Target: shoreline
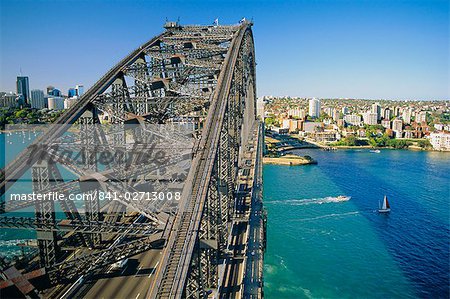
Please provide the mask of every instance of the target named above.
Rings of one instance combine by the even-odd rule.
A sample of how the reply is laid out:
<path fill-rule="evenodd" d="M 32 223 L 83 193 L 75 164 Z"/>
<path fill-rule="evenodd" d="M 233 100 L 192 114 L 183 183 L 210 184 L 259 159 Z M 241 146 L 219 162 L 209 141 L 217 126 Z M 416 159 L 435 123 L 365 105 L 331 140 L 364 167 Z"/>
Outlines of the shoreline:
<path fill-rule="evenodd" d="M 279 157 L 263 157 L 263 164 L 272 164 L 277 165 L 292 166 L 296 166 L 307 165 L 318 164 L 316 163 L 318 162 L 313 159 L 309 159 L 305 157 L 295 155 L 291 154 L 292 155 L 288 155 Z"/>
<path fill-rule="evenodd" d="M 333 148 L 337 150 L 342 149 L 360 149 L 379 150 L 403 150 L 418 151 L 437 152 L 450 152 L 450 151 L 443 151 L 435 150 L 431 148 L 420 148 L 422 147 L 412 145 L 404 148 L 384 147 L 361 146 L 333 146 Z"/>

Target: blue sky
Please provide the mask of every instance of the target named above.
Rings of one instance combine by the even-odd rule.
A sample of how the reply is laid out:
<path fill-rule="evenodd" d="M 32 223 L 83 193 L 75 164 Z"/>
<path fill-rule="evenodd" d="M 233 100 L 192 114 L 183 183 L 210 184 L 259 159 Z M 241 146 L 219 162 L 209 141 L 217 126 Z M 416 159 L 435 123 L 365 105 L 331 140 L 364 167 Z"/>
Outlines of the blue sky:
<path fill-rule="evenodd" d="M 216 17 L 223 24 L 236 23 L 243 17 L 254 20 L 254 34 L 256 47 L 258 96 L 267 95 L 285 95 L 311 97 L 344 97 L 401 99 L 449 99 L 449 0 L 443 0 L 377 0 L 367 1 L 361 0 L 245 1 L 99 1 L 46 0 L 12 1 L 0 0 L 0 48 L 1 52 L 0 91 L 15 91 L 15 78 L 22 68 L 22 74 L 30 76 L 30 87 L 43 89 L 48 85 L 53 85 L 66 93 L 69 87 L 79 84 L 89 87 L 111 67 L 132 50 L 163 30 L 162 26 L 166 17 L 174 21 L 179 17 L 182 24 L 211 24 Z"/>

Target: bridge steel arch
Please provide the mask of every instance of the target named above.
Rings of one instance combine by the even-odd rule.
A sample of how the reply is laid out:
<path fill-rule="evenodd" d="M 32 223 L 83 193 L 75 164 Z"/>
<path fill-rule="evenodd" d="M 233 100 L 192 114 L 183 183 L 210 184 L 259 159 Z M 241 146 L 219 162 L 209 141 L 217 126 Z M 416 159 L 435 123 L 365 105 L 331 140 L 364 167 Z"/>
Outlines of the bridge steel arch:
<path fill-rule="evenodd" d="M 96 159 L 88 159 L 81 166 L 68 159 L 61 159 L 61 148 L 90 152 L 94 141 L 112 150 L 122 150 L 127 148 L 125 125 L 133 122 L 139 126 L 133 133 L 134 140 L 146 139 L 147 124 L 161 124 L 185 117 L 195 115 L 195 142 L 188 152 L 193 154 L 192 163 L 180 188 L 181 199 L 177 206 L 164 208 L 132 203 L 120 200 L 104 207 L 97 200 L 85 204 L 86 214 L 82 215 L 73 204 L 60 202 L 61 207 L 67 219 L 63 221 L 56 220 L 53 203 L 9 203 L 1 202 L 0 214 L 35 205 L 35 218 L 1 216 L 0 227 L 36 229 L 39 255 L 29 258 L 29 265 L 14 279 L 4 273 L 0 288 L 6 288 L 41 275 L 46 275 L 52 285 L 73 281 L 96 272 L 113 263 L 153 248 L 163 248 L 153 283 L 146 296 L 150 298 L 204 298 L 213 293 L 219 296 L 221 282 L 225 279 L 223 265 L 227 258 L 234 218 L 248 212 L 237 196 L 239 171 L 244 162 L 244 156 L 258 123 L 256 119 L 256 95 L 255 54 L 251 22 L 243 21 L 237 26 L 181 26 L 175 23 L 168 23 L 165 32 L 153 38 L 133 51 L 112 68 L 51 126 L 1 171 L 0 195 L 5 195 L 9 188 L 30 169 L 33 177 L 33 191 L 42 193 L 52 191 L 93 193 L 93 186 L 84 183 L 95 181 L 95 188 L 118 193 L 139 190 L 154 182 L 149 176 L 157 171 L 157 166 L 138 164 L 125 168 L 121 161 L 115 161 L 100 171 Z M 74 140 L 67 140 L 66 132 L 74 124 L 87 128 L 100 123 L 99 114 L 109 114 L 111 123 L 122 129 L 111 133 L 100 130 L 81 130 Z M 111 214 L 125 208 L 138 213 L 132 224 L 122 220 L 124 213 Z M 77 179 L 63 181 L 60 170 L 62 166 L 76 175 Z M 43 152 L 55 158 L 59 164 L 44 163 L 39 159 Z M 63 251 L 66 244 L 80 248 L 76 256 Z M 1 260 L 0 270 L 4 271 L 16 267 Z M 175 175 L 177 170 L 169 165 L 166 173 L 168 177 Z M 25 294 L 32 292 L 35 287 L 17 288 Z M 186 153 L 182 151 L 171 158 L 175 160 Z M 147 153 L 153 149 L 143 147 L 142 151 Z M 105 234 L 109 235 L 108 240 L 101 238 Z M 31 261 L 38 260 L 38 266 Z"/>
<path fill-rule="evenodd" d="M 234 37 L 221 71 L 199 146 L 196 151 L 188 182 L 190 186 L 184 189 L 186 201 L 179 211 L 163 257 L 155 284 L 151 292 L 150 298 L 201 298 L 207 296 L 207 290 L 214 290 L 219 287 L 220 275 L 219 266 L 223 261 L 230 233 L 230 222 L 235 205 L 237 185 L 237 172 L 242 159 L 243 149 L 247 144 L 256 121 L 255 54 L 251 24 L 246 23 L 241 26 Z"/>

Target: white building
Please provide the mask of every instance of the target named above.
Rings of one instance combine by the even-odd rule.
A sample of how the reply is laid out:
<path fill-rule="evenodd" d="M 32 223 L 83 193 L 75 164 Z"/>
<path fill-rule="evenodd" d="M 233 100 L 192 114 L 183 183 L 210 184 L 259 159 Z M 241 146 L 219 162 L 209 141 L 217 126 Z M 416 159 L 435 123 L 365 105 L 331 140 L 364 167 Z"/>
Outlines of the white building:
<path fill-rule="evenodd" d="M 305 119 L 306 117 L 306 111 L 303 109 L 297 108 L 295 109 L 289 109 L 288 112 L 288 116 L 290 117 L 294 117 L 302 119 Z"/>
<path fill-rule="evenodd" d="M 417 113 L 416 112 L 415 121 L 418 123 L 426 122 L 427 120 L 427 112 L 425 111 L 421 111 Z"/>
<path fill-rule="evenodd" d="M 46 108 L 46 103 L 44 95 L 44 92 L 41 90 L 37 90 L 31 90 L 31 108 L 40 109 Z"/>
<path fill-rule="evenodd" d="M 310 133 L 314 132 L 323 131 L 323 123 L 319 122 L 306 122 L 303 124 L 304 132 Z"/>
<path fill-rule="evenodd" d="M 377 120 L 380 120 L 381 118 L 381 107 L 379 103 L 374 103 L 373 105 L 372 103 L 371 109 L 371 113 L 373 113 L 377 115 Z"/>
<path fill-rule="evenodd" d="M 19 105 L 19 100 L 20 96 L 16 94 L 12 93 L 6 93 L 1 97 L 0 106 L 3 107 L 18 107 Z"/>
<path fill-rule="evenodd" d="M 64 109 L 68 109 L 74 105 L 78 99 L 76 96 L 75 97 L 67 98 L 64 100 Z"/>
<path fill-rule="evenodd" d="M 383 119 L 381 122 L 381 124 L 384 128 L 389 129 L 391 128 L 391 123 L 389 119 Z"/>
<path fill-rule="evenodd" d="M 60 97 L 49 97 L 47 98 L 48 104 L 48 109 L 51 110 L 63 110 L 64 108 L 64 98 Z"/>
<path fill-rule="evenodd" d="M 368 112 L 363 115 L 363 120 L 365 124 L 370 125 L 377 125 L 378 121 L 378 114 L 376 113 Z"/>
<path fill-rule="evenodd" d="M 390 119 L 392 115 L 392 110 L 388 108 L 385 108 L 383 112 L 383 118 L 387 120 L 391 120 Z"/>
<path fill-rule="evenodd" d="M 442 132 L 438 132 L 440 133 L 431 133 L 429 139 L 430 137 L 430 142 L 435 150 L 444 151 L 450 151 L 450 133 Z"/>
<path fill-rule="evenodd" d="M 442 131 L 444 127 L 444 125 L 442 124 L 434 124 L 434 128 L 440 131 Z"/>
<path fill-rule="evenodd" d="M 412 113 L 412 109 L 411 108 L 408 108 L 404 109 L 402 114 L 402 118 L 405 124 L 410 124 L 411 122 Z"/>
<path fill-rule="evenodd" d="M 316 118 L 320 117 L 320 100 L 316 98 L 314 98 L 309 100 L 309 112 L 308 114 L 312 117 L 316 117 Z"/>
<path fill-rule="evenodd" d="M 361 123 L 361 116 L 359 115 L 344 115 L 344 118 L 343 118 L 346 124 L 352 125 L 355 126 L 359 126 Z"/>
<path fill-rule="evenodd" d="M 392 130 L 395 132 L 396 136 L 399 135 L 401 135 L 403 127 L 403 121 L 400 119 L 394 119 L 392 122 Z"/>

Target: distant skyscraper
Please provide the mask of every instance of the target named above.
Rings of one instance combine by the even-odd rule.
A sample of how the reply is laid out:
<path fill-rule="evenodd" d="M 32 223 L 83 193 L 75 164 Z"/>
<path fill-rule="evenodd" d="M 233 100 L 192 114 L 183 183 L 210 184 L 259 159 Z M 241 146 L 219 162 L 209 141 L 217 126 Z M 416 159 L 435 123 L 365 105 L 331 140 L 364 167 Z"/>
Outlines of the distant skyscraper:
<path fill-rule="evenodd" d="M 56 97 L 60 97 L 61 95 L 61 91 L 58 89 L 54 88 L 49 95 L 52 95 Z"/>
<path fill-rule="evenodd" d="M 17 79 L 16 83 L 17 85 L 17 94 L 23 96 L 23 100 L 26 105 L 27 103 L 28 105 L 30 96 L 29 83 L 29 78 L 25 76 L 18 76 Z"/>
<path fill-rule="evenodd" d="M 68 91 L 68 95 L 69 99 L 71 97 L 77 96 L 77 90 L 74 88 L 70 88 Z"/>
<path fill-rule="evenodd" d="M 55 87 L 51 86 L 48 86 L 46 89 L 47 95 L 52 95 L 52 91 L 53 91 Z"/>
<path fill-rule="evenodd" d="M 31 108 L 40 109 L 42 109 L 46 107 L 46 102 L 44 96 L 44 92 L 41 90 L 31 90 Z"/>
<path fill-rule="evenodd" d="M 309 115 L 312 117 L 316 117 L 317 119 L 320 115 L 320 100 L 314 98 L 309 100 Z"/>
<path fill-rule="evenodd" d="M 82 85 L 76 85 L 75 90 L 76 88 L 77 93 L 75 94 L 79 97 L 81 97 L 84 93 L 84 86 Z"/>

